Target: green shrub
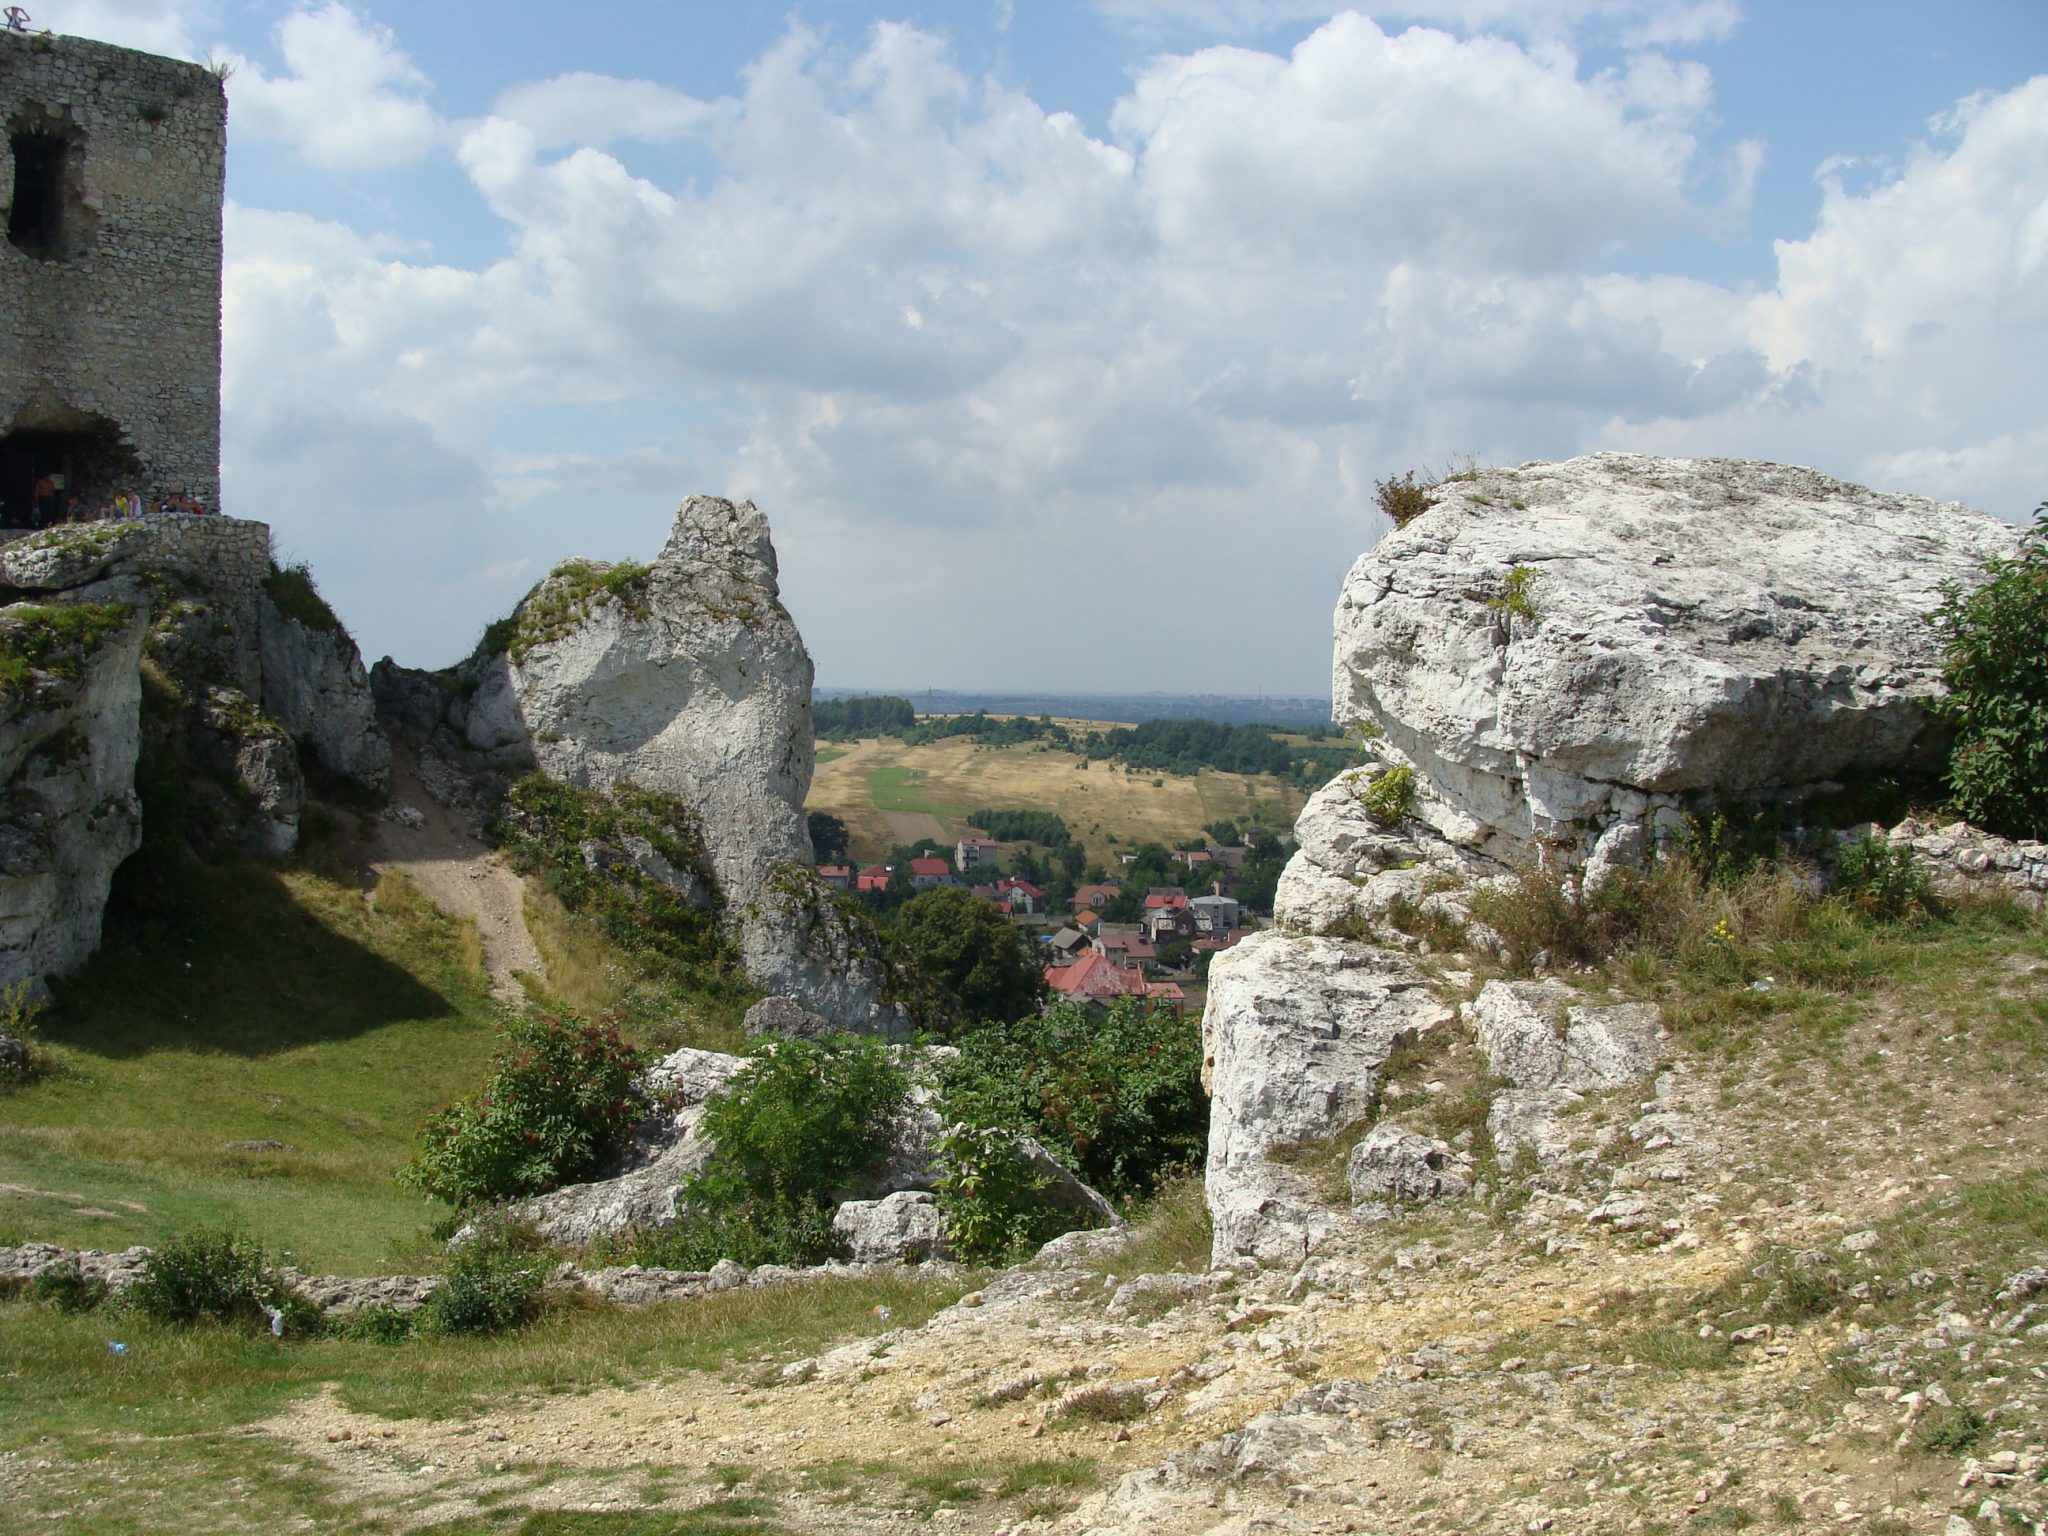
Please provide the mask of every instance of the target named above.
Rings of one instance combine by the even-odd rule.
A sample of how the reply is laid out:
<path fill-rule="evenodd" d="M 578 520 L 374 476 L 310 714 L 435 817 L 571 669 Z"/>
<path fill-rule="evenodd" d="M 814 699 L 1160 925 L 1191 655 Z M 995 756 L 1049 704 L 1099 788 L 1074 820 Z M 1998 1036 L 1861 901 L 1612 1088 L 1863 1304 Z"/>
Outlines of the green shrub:
<path fill-rule="evenodd" d="M 1960 1456 L 1974 1450 L 1989 1433 L 1989 1422 L 1983 1413 L 1965 1404 L 1938 1408 L 1922 1420 L 1916 1437 L 1921 1448 L 1931 1455 Z"/>
<path fill-rule="evenodd" d="M 490 1218 L 479 1221 L 468 1239 L 461 1244 L 425 1310 L 425 1326 L 439 1333 L 458 1335 L 494 1334 L 515 1328 L 534 1316 L 545 1275 L 546 1261 L 523 1231 L 502 1220 Z"/>
<path fill-rule="evenodd" d="M 886 1044 L 872 1037 L 830 1036 L 817 1040 L 776 1040 L 765 1045 L 720 1093 L 707 1102 L 698 1132 L 717 1145 L 711 1169 L 736 1178 L 750 1193 L 766 1196 L 778 1190 L 791 1197 L 823 1197 L 874 1162 L 908 1096 L 910 1081 Z"/>
<path fill-rule="evenodd" d="M 791 1195 L 777 1188 L 758 1194 L 734 1185 L 731 1180 L 716 1177 L 696 1183 L 678 1201 L 689 1200 L 688 1213 L 674 1227 L 636 1234 L 607 1253 L 620 1261 L 651 1267 L 696 1271 L 708 1270 L 723 1259 L 752 1268 L 765 1264 L 808 1265 L 830 1259 L 836 1246 L 831 1209 L 813 1197 Z"/>
<path fill-rule="evenodd" d="M 1394 826 L 1412 812 L 1416 796 L 1414 769 L 1405 763 L 1385 768 L 1371 777 L 1358 793 L 1358 798 L 1370 818 L 1382 826 Z"/>
<path fill-rule="evenodd" d="M 1209 1108 L 1200 1080 L 1202 1054 L 1198 1021 L 1125 998 L 1104 1010 L 1070 1000 L 1015 1022 L 984 1025 L 959 1037 L 959 1054 L 941 1069 L 941 1112 L 948 1121 L 1020 1132 L 1037 1139 L 1088 1183 L 1114 1198 L 1143 1197 L 1174 1171 L 1200 1163 L 1207 1145 Z"/>
<path fill-rule="evenodd" d="M 1510 568 L 1503 578 L 1499 590 L 1485 598 L 1485 604 L 1491 610 L 1508 616 L 1519 617 L 1533 621 L 1538 620 L 1540 616 L 1530 591 L 1536 573 L 1534 567 L 1518 564 Z"/>
<path fill-rule="evenodd" d="M 538 1013 L 516 1017 L 508 1026 L 490 1078 L 479 1092 L 436 1113 L 422 1129 L 420 1154 L 398 1174 L 402 1183 L 457 1206 L 536 1194 L 595 1175 L 647 1112 L 648 1104 L 640 1085 L 641 1054 L 620 1038 L 615 1021 L 593 1023 Z"/>
<path fill-rule="evenodd" d="M 31 1281 L 27 1291 L 31 1299 L 53 1306 L 64 1313 L 79 1313 L 94 1310 L 107 1298 L 108 1289 L 104 1279 L 84 1274 L 76 1257 L 43 1268 Z"/>
<path fill-rule="evenodd" d="M 126 1293 L 126 1304 L 150 1319 L 173 1326 L 187 1326 L 205 1319 L 225 1323 L 266 1319 L 270 1308 L 303 1315 L 304 1300 L 296 1297 L 270 1267 L 263 1246 L 246 1233 L 225 1227 L 196 1229 L 167 1240 L 148 1257 L 141 1278 Z"/>
<path fill-rule="evenodd" d="M 632 560 L 609 564 L 573 558 L 557 566 L 547 579 L 531 592 L 514 615 L 515 624 L 504 647 L 511 661 L 520 663 L 532 648 L 560 639 L 577 627 L 591 611 L 616 603 L 636 618 L 645 618 L 649 612 L 646 580 L 652 567 Z"/>
<path fill-rule="evenodd" d="M 319 591 L 307 563 L 300 561 L 274 567 L 263 582 L 265 591 L 282 616 L 296 621 L 307 629 L 347 636 L 346 628 Z"/>
<path fill-rule="evenodd" d="M 701 1270 L 725 1257 L 744 1264 L 817 1262 L 831 1251 L 831 1194 L 876 1162 L 909 1095 L 909 1078 L 886 1045 L 873 1037 L 833 1036 L 818 1040 L 778 1040 L 766 1043 L 724 1090 L 708 1100 L 698 1129 L 716 1148 L 711 1160 L 677 1190 L 678 1221 L 671 1230 L 638 1239 L 632 1250 L 638 1262 Z"/>
<path fill-rule="evenodd" d="M 1397 479 L 1391 478 L 1375 482 L 1375 500 L 1379 510 L 1392 521 L 1396 529 L 1404 527 L 1427 511 L 1434 503 L 1429 494 L 1431 485 L 1417 483 L 1415 472 L 1410 470 Z"/>
<path fill-rule="evenodd" d="M 947 1246 L 955 1256 L 973 1262 L 995 1264 L 1008 1261 L 1073 1228 L 1072 1214 L 1047 1200 L 1048 1177 L 1023 1154 L 1011 1130 L 953 1124 L 941 1135 L 935 1149 L 940 1168 L 937 1193 L 944 1216 Z"/>
<path fill-rule="evenodd" d="M 17 1047 L 0 1055 L 0 1087 L 25 1082 L 39 1074 L 40 1058 L 35 1038 L 39 1016 L 45 1005 L 25 980 L 0 989 L 0 1035 L 10 1036 Z"/>
<path fill-rule="evenodd" d="M 422 1314 L 403 1312 L 389 1306 L 370 1306 L 335 1321 L 329 1330 L 342 1337 L 365 1342 L 390 1345 L 402 1344 L 416 1338 Z"/>
<path fill-rule="evenodd" d="M 2048 839 L 2048 502 L 2043 504 L 2016 557 L 1988 561 L 1983 584 L 1968 592 L 1955 583 L 1948 586 L 1933 619 L 1944 640 L 1944 673 L 1950 693 L 1937 706 L 1956 730 L 1949 766 L 1949 789 L 1955 807 L 1972 823 L 2007 836 Z"/>
<path fill-rule="evenodd" d="M 1910 847 L 1881 837 L 1865 837 L 1844 844 L 1836 863 L 1836 887 L 1842 898 L 1864 916 L 1888 919 L 1900 918 L 1925 904 L 1929 882 Z"/>

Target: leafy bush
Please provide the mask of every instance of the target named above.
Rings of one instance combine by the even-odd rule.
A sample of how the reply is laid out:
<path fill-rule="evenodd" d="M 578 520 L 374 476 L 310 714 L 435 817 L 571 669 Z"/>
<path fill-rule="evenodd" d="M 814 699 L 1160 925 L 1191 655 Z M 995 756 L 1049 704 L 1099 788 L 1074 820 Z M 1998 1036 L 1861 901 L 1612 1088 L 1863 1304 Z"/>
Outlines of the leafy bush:
<path fill-rule="evenodd" d="M 1503 578 L 1499 590 L 1485 598 L 1485 604 L 1491 610 L 1508 616 L 1524 618 L 1533 621 L 1540 617 L 1530 590 L 1536 573 L 1534 567 L 1518 564 L 1510 568 Z"/>
<path fill-rule="evenodd" d="M 2048 503 L 2043 503 L 2016 556 L 1987 562 L 1984 584 L 1971 591 L 1949 585 L 1933 618 L 1945 641 L 1944 673 L 1950 692 L 1938 705 L 1957 733 L 1949 763 L 1949 787 L 1954 805 L 1973 824 L 2013 837 L 2048 838 Z"/>
<path fill-rule="evenodd" d="M 491 1077 L 479 1092 L 436 1113 L 422 1129 L 422 1152 L 399 1173 L 402 1183 L 456 1205 L 531 1195 L 595 1175 L 649 1108 L 638 1079 L 643 1065 L 641 1054 L 620 1038 L 615 1022 L 588 1023 L 542 1013 L 514 1018 L 504 1032 L 507 1043 L 496 1056 Z"/>
<path fill-rule="evenodd" d="M 765 1045 L 720 1093 L 707 1102 L 698 1133 L 711 1139 L 718 1150 L 704 1173 L 735 1180 L 751 1194 L 821 1198 L 873 1163 L 907 1098 L 910 1080 L 887 1046 L 873 1037 L 830 1036 L 816 1040 L 776 1040 Z"/>
<path fill-rule="evenodd" d="M 1404 527 L 1427 511 L 1433 503 L 1428 493 L 1431 487 L 1417 482 L 1415 472 L 1410 470 L 1397 479 L 1391 478 L 1375 482 L 1375 498 L 1378 509 L 1392 521 L 1396 529 Z"/>
<path fill-rule="evenodd" d="M 41 1064 L 35 1038 L 38 1019 L 45 1005 L 25 980 L 0 989 L 0 1038 L 0 1076 L 0 1087 L 27 1081 L 37 1075 Z"/>
<path fill-rule="evenodd" d="M 1045 1199 L 1049 1178 L 1018 1148 L 1013 1131 L 954 1124 L 941 1135 L 935 1149 L 939 1163 L 938 1194 L 945 1221 L 947 1245 L 955 1256 L 973 1262 L 1001 1264 L 1073 1228 L 1072 1215 Z"/>
<path fill-rule="evenodd" d="M 157 1322 L 182 1327 L 205 1319 L 226 1323 L 267 1318 L 269 1308 L 302 1315 L 306 1306 L 270 1268 L 263 1246 L 246 1233 L 227 1227 L 197 1229 L 167 1240 L 148 1257 L 141 1278 L 125 1293 L 128 1306 Z"/>
<path fill-rule="evenodd" d="M 959 1037 L 959 1054 L 941 1069 L 942 1114 L 951 1122 L 1019 1131 L 1037 1139 L 1089 1183 L 1115 1199 L 1148 1194 L 1167 1174 L 1200 1163 L 1208 1137 L 1208 1101 L 1200 1082 L 1202 1055 L 1198 1022 L 1126 998 L 1103 1010 L 1069 1000 L 1014 1023 L 984 1025 Z"/>
<path fill-rule="evenodd" d="M 1358 799 L 1371 819 L 1383 826 L 1394 826 L 1412 811 L 1416 795 L 1414 770 L 1406 764 L 1398 764 L 1384 769 L 1371 777 L 1358 793 Z"/>
<path fill-rule="evenodd" d="M 533 1316 L 545 1276 L 545 1260 L 525 1233 L 503 1220 L 484 1219 L 460 1247 L 424 1312 L 426 1325 L 437 1333 L 478 1335 L 504 1332 L 520 1325 Z"/>
<path fill-rule="evenodd" d="M 681 1216 L 673 1229 L 637 1238 L 630 1251 L 635 1261 L 685 1269 L 706 1269 L 723 1257 L 743 1264 L 818 1262 L 832 1250 L 830 1195 L 876 1161 L 909 1094 L 909 1079 L 886 1045 L 873 1037 L 833 1036 L 818 1040 L 776 1040 L 765 1045 L 724 1090 L 708 1101 L 698 1131 L 716 1145 L 712 1159 L 680 1187 L 676 1200 Z"/>
<path fill-rule="evenodd" d="M 1836 886 L 1843 899 L 1865 916 L 1889 919 L 1902 917 L 1925 903 L 1929 884 L 1910 847 L 1881 837 L 1865 837 L 1844 844 L 1836 863 Z"/>
<path fill-rule="evenodd" d="M 104 1279 L 83 1273 L 77 1257 L 44 1267 L 33 1279 L 28 1288 L 31 1299 L 55 1306 L 60 1312 L 77 1313 L 94 1310 L 107 1298 L 108 1289 Z"/>

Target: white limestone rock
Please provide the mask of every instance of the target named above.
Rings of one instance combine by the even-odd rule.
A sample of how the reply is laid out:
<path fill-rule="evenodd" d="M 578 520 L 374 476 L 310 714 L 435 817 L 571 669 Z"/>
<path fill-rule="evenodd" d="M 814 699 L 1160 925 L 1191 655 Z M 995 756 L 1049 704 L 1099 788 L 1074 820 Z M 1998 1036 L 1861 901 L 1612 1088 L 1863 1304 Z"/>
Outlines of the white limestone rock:
<path fill-rule="evenodd" d="M 1939 690 L 1939 642 L 1927 619 L 1946 581 L 1970 582 L 1988 557 L 2011 553 L 2018 530 L 1962 506 L 1869 491 L 1794 466 L 1602 453 L 1561 463 L 1486 471 L 1436 488 L 1436 505 L 1360 558 L 1346 581 L 1336 614 L 1335 707 L 1338 718 L 1366 718 L 1384 730 L 1386 747 L 1419 770 L 1417 815 L 1456 844 L 1517 860 L 1541 840 L 1585 857 L 1613 825 L 1631 823 L 1653 834 L 1674 824 L 1682 795 L 1759 796 L 1798 791 L 1852 773 L 1931 765 L 1944 741 L 1923 707 Z M 1503 586 L 1517 567 L 1529 573 L 1519 602 Z M 1613 844 L 1604 860 L 1636 852 Z"/>
<path fill-rule="evenodd" d="M 847 1261 L 859 1264 L 926 1261 L 940 1256 L 944 1233 L 944 1221 L 933 1194 L 923 1191 L 900 1191 L 877 1201 L 846 1201 L 833 1214 L 832 1231 L 845 1247 Z"/>
<path fill-rule="evenodd" d="M 1352 1150 L 1347 1163 L 1347 1182 L 1354 1204 L 1381 1201 L 1428 1203 L 1461 1197 L 1469 1192 L 1470 1183 L 1449 1146 L 1440 1140 L 1408 1130 L 1389 1121 L 1375 1125 Z"/>
<path fill-rule="evenodd" d="M 261 661 L 261 707 L 330 770 L 379 793 L 389 789 L 391 759 L 390 745 L 377 722 L 367 674 L 355 643 L 344 630 L 314 628 L 281 613 L 266 594 L 258 602 Z"/>
<path fill-rule="evenodd" d="M 1649 1078 L 1661 1057 L 1663 1034 L 1654 1007 L 1641 1004 L 1588 1005 L 1566 984 L 1550 980 L 1489 982 L 1468 1009 L 1479 1049 L 1486 1055 L 1492 1074 L 1517 1088 L 1585 1091 L 1623 1086 Z"/>
<path fill-rule="evenodd" d="M 1451 1014 L 1430 992 L 1422 974 L 1403 956 L 1361 943 L 1315 937 L 1297 938 L 1275 931 L 1254 935 L 1214 958 L 1203 1024 L 1205 1082 L 1213 1095 L 1205 1190 L 1215 1227 L 1214 1254 L 1219 1263 L 1246 1253 L 1271 1261 L 1300 1258 L 1335 1225 L 1335 1217 L 1317 1207 L 1304 1179 L 1268 1156 L 1277 1146 L 1332 1134 L 1368 1116 L 1380 1074 L 1394 1046 L 1446 1021 Z"/>
<path fill-rule="evenodd" d="M 528 761 L 563 782 L 608 790 L 627 783 L 675 797 L 695 816 L 723 897 L 725 918 L 750 979 L 767 993 L 791 998 L 840 1029 L 907 1038 L 912 1024 L 892 997 L 892 976 L 870 929 L 815 878 L 803 807 L 815 762 L 810 703 L 813 664 L 779 595 L 776 557 L 765 516 L 750 503 L 695 495 L 682 503 L 663 551 L 642 576 L 607 594 L 591 578 L 612 568 L 582 561 L 561 568 L 523 601 L 517 618 L 532 643 L 482 664 L 461 727 L 470 747 L 507 764 Z"/>
<path fill-rule="evenodd" d="M 780 861 L 811 862 L 803 809 L 815 758 L 809 707 L 813 665 L 779 596 L 776 559 L 766 518 L 750 503 L 695 495 L 683 502 L 663 550 L 629 596 L 590 602 L 504 668 L 510 702 L 481 688 L 469 714 L 470 738 L 504 742 L 522 732 L 540 769 L 567 783 L 607 789 L 626 781 L 680 799 L 696 813 L 727 902 L 743 909 Z M 575 578 L 557 574 L 530 594 L 521 609 L 523 623 L 573 587 Z"/>
<path fill-rule="evenodd" d="M 114 869 L 140 845 L 140 806 L 133 787 L 140 737 L 140 657 L 145 627 L 139 613 L 95 644 L 36 666 L 22 691 L 0 695 L 0 986 L 70 973 L 96 950 Z M 11 629 L 7 610 L 0 610 L 0 644 Z"/>

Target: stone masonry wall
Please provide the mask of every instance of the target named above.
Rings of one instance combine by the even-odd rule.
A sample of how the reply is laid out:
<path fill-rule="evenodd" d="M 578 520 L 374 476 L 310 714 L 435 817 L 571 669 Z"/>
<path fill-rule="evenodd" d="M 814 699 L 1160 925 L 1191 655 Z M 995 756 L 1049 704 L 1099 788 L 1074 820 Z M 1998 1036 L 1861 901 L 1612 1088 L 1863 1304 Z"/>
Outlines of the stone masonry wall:
<path fill-rule="evenodd" d="M 0 431 L 80 432 L 100 418 L 113 424 L 142 468 L 129 487 L 153 499 L 182 489 L 218 507 L 221 274 L 226 102 L 221 80 L 201 66 L 69 37 L 0 32 L 0 124 L 10 134 L 52 135 L 67 141 L 64 238 L 56 254 L 38 255 L 0 240 Z M 10 144 L 0 144 L 0 209 L 15 204 L 17 158 Z"/>

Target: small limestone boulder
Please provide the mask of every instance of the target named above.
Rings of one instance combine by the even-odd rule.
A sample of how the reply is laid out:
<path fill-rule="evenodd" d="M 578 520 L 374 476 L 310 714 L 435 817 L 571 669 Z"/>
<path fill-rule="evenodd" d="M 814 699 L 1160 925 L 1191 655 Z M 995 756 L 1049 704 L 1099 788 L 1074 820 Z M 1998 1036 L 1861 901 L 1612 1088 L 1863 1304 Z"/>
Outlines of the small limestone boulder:
<path fill-rule="evenodd" d="M 855 1263 L 922 1262 L 939 1256 L 945 1225 L 934 1195 L 926 1191 L 901 1191 L 879 1200 L 846 1202 L 835 1211 L 832 1226 L 835 1235 L 845 1246 L 849 1260 Z"/>
<path fill-rule="evenodd" d="M 748 1008 L 743 1021 L 744 1032 L 750 1037 L 769 1035 L 787 1038 L 815 1039 L 836 1032 L 832 1023 L 790 998 L 771 995 Z"/>
<path fill-rule="evenodd" d="M 1662 1035 L 1654 1007 L 1635 1004 L 1592 1006 L 1581 1003 L 1577 992 L 1559 981 L 1538 980 L 1489 982 L 1468 1010 L 1479 1048 L 1486 1054 L 1492 1074 L 1518 1088 L 1587 1090 L 1616 1087 L 1647 1078 L 1660 1059 Z"/>
<path fill-rule="evenodd" d="M 1446 1143 L 1387 1122 L 1375 1126 L 1352 1150 L 1346 1169 L 1353 1204 L 1381 1201 L 1420 1203 L 1458 1198 L 1469 1192 L 1470 1184 Z"/>

